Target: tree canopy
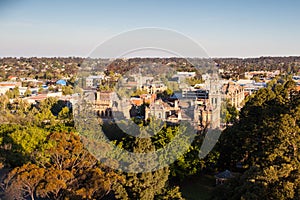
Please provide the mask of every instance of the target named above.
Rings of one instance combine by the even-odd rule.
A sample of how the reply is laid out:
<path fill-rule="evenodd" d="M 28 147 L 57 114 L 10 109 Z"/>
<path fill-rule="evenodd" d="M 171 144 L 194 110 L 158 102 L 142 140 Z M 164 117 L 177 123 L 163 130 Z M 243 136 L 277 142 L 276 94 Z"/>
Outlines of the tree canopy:
<path fill-rule="evenodd" d="M 241 171 L 242 175 L 235 178 L 227 184 L 221 187 L 222 193 L 220 199 L 298 199 L 300 188 L 299 176 L 300 168 L 299 158 L 300 132 L 299 122 L 300 118 L 300 94 L 293 90 L 293 84 L 288 81 L 282 84 L 276 84 L 271 87 L 259 90 L 255 95 L 250 98 L 240 113 L 240 119 L 232 126 L 226 129 L 220 138 L 217 150 L 220 152 L 219 167 Z"/>

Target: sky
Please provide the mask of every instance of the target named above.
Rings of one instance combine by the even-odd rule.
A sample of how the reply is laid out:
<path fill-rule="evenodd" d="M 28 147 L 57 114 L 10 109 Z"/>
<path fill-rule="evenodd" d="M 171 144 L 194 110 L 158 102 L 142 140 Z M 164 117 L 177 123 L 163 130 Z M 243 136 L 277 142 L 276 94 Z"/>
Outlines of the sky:
<path fill-rule="evenodd" d="M 63 1 L 55 0 L 49 1 L 27 0 L 0 0 L 0 57 L 12 56 L 17 57 L 44 56 L 48 57 L 69 56 L 78 56 L 87 57 L 101 44 L 127 31 L 147 27 L 153 27 L 172 30 L 190 38 L 202 47 L 210 57 L 249 57 L 272 56 L 285 56 L 300 55 L 300 1 L 296 0 L 202 0 L 195 1 L 189 0 L 185 1 L 167 0 L 139 0 L 75 1 Z M 172 41 L 174 45 L 177 41 Z"/>

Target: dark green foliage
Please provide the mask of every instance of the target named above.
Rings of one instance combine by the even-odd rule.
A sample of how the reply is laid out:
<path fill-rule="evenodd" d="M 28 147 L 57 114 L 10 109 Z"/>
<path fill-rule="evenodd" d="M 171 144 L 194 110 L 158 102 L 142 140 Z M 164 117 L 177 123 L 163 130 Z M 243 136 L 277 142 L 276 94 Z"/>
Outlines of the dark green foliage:
<path fill-rule="evenodd" d="M 236 177 L 223 186 L 219 188 L 223 192 L 218 192 L 218 199 L 298 199 L 300 186 L 299 176 L 300 168 L 299 158 L 300 130 L 299 123 L 300 117 L 299 112 L 300 108 L 299 93 L 293 90 L 294 84 L 288 81 L 283 84 L 277 84 L 272 87 L 262 89 L 249 99 L 245 106 L 241 111 L 239 121 L 231 127 L 227 128 L 224 132 L 219 141 L 218 150 L 220 153 L 219 166 L 224 169 L 229 168 L 235 170 L 239 170 L 243 173 L 240 177 Z M 236 168 L 237 163 L 243 168 L 241 169 Z"/>
<path fill-rule="evenodd" d="M 126 176 L 126 181 L 115 191 L 117 199 L 145 199 L 149 200 L 154 199 L 155 195 L 158 195 L 163 193 L 167 183 L 169 172 L 168 166 L 153 172 L 133 173 L 122 173 Z M 156 149 L 152 144 L 151 140 L 148 138 L 136 138 L 136 139 L 133 145 L 133 153 L 143 153 L 152 152 Z M 133 169 L 140 166 L 134 166 L 128 166 Z M 144 163 L 144 168 L 147 169 L 147 163 Z"/>

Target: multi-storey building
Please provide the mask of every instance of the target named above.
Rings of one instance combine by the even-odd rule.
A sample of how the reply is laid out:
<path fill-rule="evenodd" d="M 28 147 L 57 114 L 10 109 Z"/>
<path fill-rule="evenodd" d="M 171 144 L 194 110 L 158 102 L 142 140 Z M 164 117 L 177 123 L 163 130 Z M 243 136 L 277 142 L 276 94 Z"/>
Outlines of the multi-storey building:
<path fill-rule="evenodd" d="M 108 92 L 99 91 L 95 92 L 95 99 L 94 104 L 95 110 L 98 116 L 102 118 L 112 118 L 112 112 L 113 100 L 113 96 L 116 94 L 113 92 Z"/>
<path fill-rule="evenodd" d="M 150 117 L 154 117 L 161 120 L 172 123 L 178 123 L 182 118 L 181 114 L 181 110 L 178 104 L 179 104 L 179 101 L 177 100 L 172 101 L 174 102 L 164 102 L 163 100 L 159 99 L 157 100 L 149 105 L 150 106 L 145 109 L 145 119 L 149 119 Z"/>
<path fill-rule="evenodd" d="M 237 84 L 233 82 L 229 82 L 229 83 L 223 85 L 222 89 L 223 95 L 224 93 L 224 98 L 227 99 L 230 104 L 235 107 L 238 108 L 242 107 L 242 104 L 245 98 L 245 94 L 244 87 Z"/>

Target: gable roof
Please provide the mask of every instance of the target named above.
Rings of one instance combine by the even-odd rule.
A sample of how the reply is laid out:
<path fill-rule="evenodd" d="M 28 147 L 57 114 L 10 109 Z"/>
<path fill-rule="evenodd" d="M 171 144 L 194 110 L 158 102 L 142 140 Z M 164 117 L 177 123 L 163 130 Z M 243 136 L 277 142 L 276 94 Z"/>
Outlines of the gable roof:
<path fill-rule="evenodd" d="M 224 170 L 226 171 L 221 172 L 214 176 L 217 178 L 221 179 L 225 179 L 232 178 L 233 177 L 232 173 L 228 170 Z"/>

